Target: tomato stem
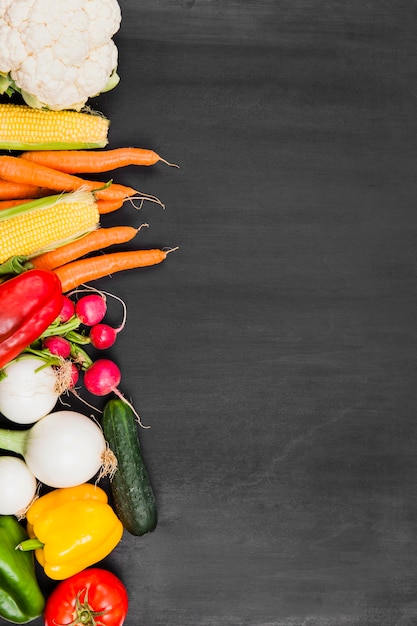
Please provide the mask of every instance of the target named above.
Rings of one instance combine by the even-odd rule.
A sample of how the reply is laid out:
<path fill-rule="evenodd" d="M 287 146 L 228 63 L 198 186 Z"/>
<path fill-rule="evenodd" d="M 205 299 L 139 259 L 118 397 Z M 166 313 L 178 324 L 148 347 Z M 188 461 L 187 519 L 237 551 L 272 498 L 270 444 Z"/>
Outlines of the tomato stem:
<path fill-rule="evenodd" d="M 75 620 L 66 626 L 76 626 L 80 624 L 83 626 L 97 626 L 102 625 L 102 622 L 96 620 L 96 618 L 108 612 L 108 610 L 98 611 L 93 611 L 91 607 L 88 602 L 88 587 L 80 591 L 77 595 L 76 599 L 74 615 L 75 615 Z M 84 600 L 82 603 L 80 598 L 84 592 Z"/>
<path fill-rule="evenodd" d="M 78 617 L 80 622 L 83 624 L 87 625 L 91 624 L 91 614 L 89 610 L 82 610 Z"/>

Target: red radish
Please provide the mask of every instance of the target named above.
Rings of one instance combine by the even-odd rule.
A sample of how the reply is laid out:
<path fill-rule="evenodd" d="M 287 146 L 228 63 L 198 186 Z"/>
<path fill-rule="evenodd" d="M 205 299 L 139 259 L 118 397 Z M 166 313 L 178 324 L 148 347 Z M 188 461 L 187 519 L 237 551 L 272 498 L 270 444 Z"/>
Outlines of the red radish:
<path fill-rule="evenodd" d="M 52 336 L 44 339 L 43 343 L 44 347 L 50 351 L 54 355 L 59 356 L 66 359 L 70 356 L 71 352 L 71 346 L 70 342 L 66 339 L 60 336 Z"/>
<path fill-rule="evenodd" d="M 87 390 L 94 395 L 103 396 L 116 391 L 121 379 L 121 373 L 119 367 L 112 361 L 108 359 L 98 359 L 84 372 L 84 384 Z"/>
<path fill-rule="evenodd" d="M 109 348 L 115 343 L 117 335 L 118 330 L 106 324 L 99 323 L 93 326 L 90 331 L 89 336 L 91 343 L 95 348 L 100 350 Z"/>
<path fill-rule="evenodd" d="M 123 320 L 119 327 L 114 328 L 106 324 L 99 323 L 93 326 L 92 327 L 89 334 L 89 338 L 92 345 L 97 349 L 106 349 L 111 347 L 115 343 L 117 335 L 124 328 L 126 320 L 126 305 L 119 297 L 112 294 L 107 294 L 118 300 L 123 305 Z"/>
<path fill-rule="evenodd" d="M 105 298 L 103 296 L 96 294 L 93 294 L 84 296 L 75 304 L 75 313 L 82 323 L 88 326 L 92 326 L 100 322 L 104 317 L 107 310 L 107 306 Z"/>
<path fill-rule="evenodd" d="M 79 377 L 79 373 L 78 369 L 74 363 L 72 363 L 71 366 L 70 375 L 70 379 L 68 385 L 68 386 L 71 390 L 75 386 L 78 381 Z"/>
<path fill-rule="evenodd" d="M 60 323 L 64 323 L 71 319 L 75 313 L 75 308 L 74 304 L 71 299 L 67 296 L 63 295 L 63 304 L 61 312 L 59 316 Z"/>
<path fill-rule="evenodd" d="M 139 416 L 132 404 L 128 401 L 118 389 L 121 379 L 121 373 L 119 367 L 112 361 L 108 359 L 98 359 L 84 372 L 84 384 L 87 390 L 94 395 L 101 396 L 107 395 L 113 393 L 130 407 L 136 416 L 139 424 L 144 428 L 150 428 L 143 425 Z"/>

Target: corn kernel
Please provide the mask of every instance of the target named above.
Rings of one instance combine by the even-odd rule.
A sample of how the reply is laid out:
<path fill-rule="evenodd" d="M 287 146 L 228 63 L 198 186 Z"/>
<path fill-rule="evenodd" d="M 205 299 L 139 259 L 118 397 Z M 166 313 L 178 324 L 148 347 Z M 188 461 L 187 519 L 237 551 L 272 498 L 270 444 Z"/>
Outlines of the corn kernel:
<path fill-rule="evenodd" d="M 97 227 L 99 222 L 99 214 L 97 204 L 92 194 L 87 193 L 63 194 L 59 199 L 54 201 L 52 197 L 39 200 L 34 203 L 38 208 L 27 210 L 28 204 L 21 205 L 23 211 L 18 213 L 18 207 L 13 208 L 14 216 L 0 221 L 0 263 L 4 262 L 13 256 L 32 256 L 42 251 L 56 247 L 60 244 L 83 235 Z"/>
<path fill-rule="evenodd" d="M 79 149 L 104 147 L 108 142 L 109 119 L 97 113 L 81 112 L 70 110 L 55 111 L 51 110 L 35 109 L 25 105 L 7 103 L 0 105 L 0 148 L 13 150 L 72 149 Z"/>

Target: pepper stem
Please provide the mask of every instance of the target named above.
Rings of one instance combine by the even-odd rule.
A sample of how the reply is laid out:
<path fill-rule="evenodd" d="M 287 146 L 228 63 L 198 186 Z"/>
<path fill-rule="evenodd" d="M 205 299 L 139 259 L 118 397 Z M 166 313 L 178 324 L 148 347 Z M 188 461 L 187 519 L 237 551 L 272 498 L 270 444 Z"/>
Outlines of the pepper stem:
<path fill-rule="evenodd" d="M 20 550 L 25 552 L 35 550 L 41 548 L 43 548 L 45 544 L 35 537 L 36 538 L 33 538 L 27 539 L 18 544 L 15 549 Z"/>

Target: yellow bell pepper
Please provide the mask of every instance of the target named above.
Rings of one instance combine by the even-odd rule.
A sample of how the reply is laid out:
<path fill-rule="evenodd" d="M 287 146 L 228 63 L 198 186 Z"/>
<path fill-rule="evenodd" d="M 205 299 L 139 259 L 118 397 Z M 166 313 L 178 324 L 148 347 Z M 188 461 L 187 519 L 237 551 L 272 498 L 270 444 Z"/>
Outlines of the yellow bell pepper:
<path fill-rule="evenodd" d="M 107 495 L 104 490 L 90 483 L 72 487 L 55 489 L 37 499 L 27 511 L 27 531 L 30 538 L 26 547 L 21 543 L 20 549 L 30 549 L 30 540 L 35 550 L 35 557 L 44 570 L 46 575 L 55 580 L 65 579 L 102 560 L 113 550 L 122 538 L 123 525 L 109 504 Z"/>

